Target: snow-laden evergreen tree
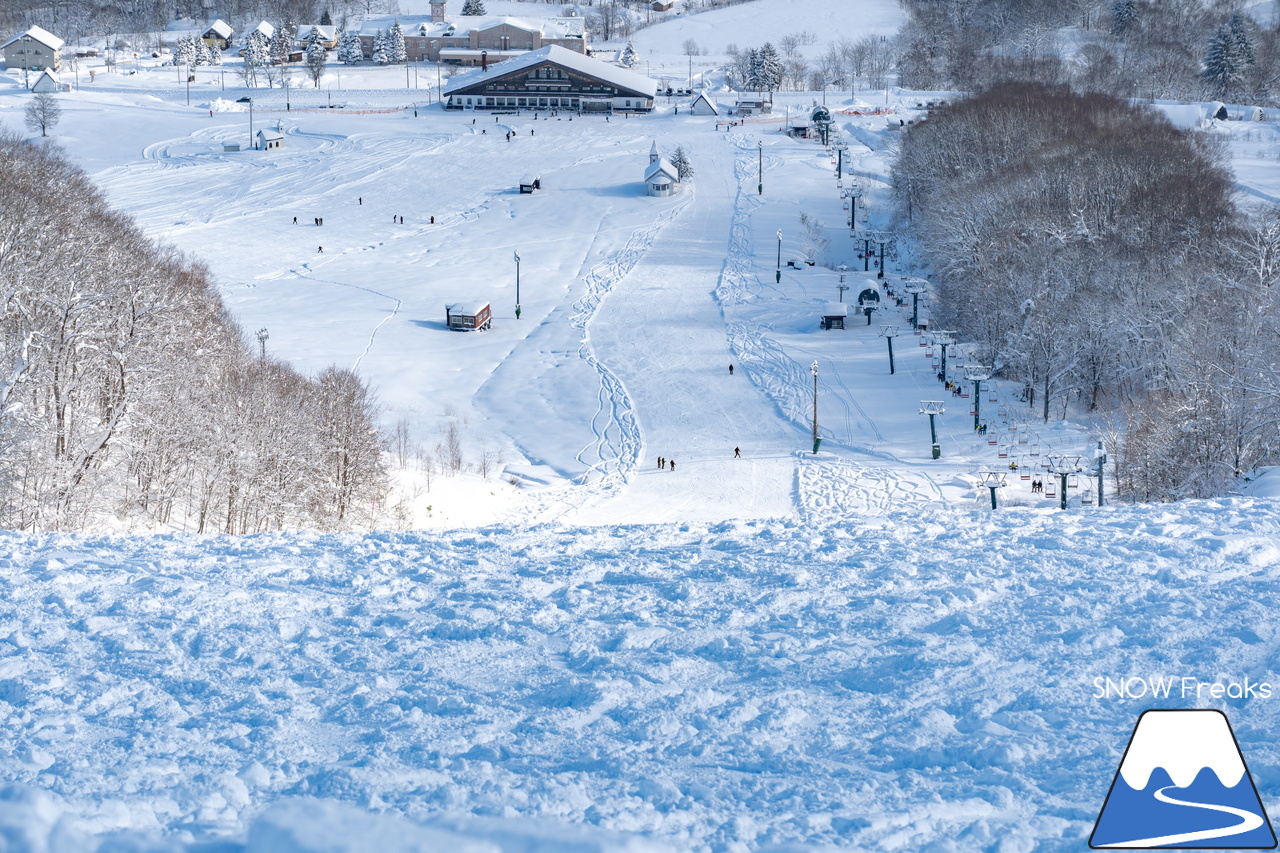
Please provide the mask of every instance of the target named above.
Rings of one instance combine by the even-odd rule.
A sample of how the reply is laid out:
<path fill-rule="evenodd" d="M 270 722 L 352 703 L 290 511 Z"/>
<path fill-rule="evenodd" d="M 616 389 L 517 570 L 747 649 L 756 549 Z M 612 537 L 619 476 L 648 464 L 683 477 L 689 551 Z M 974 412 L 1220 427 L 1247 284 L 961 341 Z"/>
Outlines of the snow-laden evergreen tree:
<path fill-rule="evenodd" d="M 694 170 L 688 157 L 682 146 L 677 146 L 670 159 L 672 164 L 677 170 L 679 181 L 684 182 L 691 180 L 694 174 Z"/>
<path fill-rule="evenodd" d="M 407 61 L 407 52 L 402 28 L 397 18 L 391 28 L 386 40 L 386 50 L 388 61 L 392 63 L 403 63 Z"/>
<path fill-rule="evenodd" d="M 385 31 L 379 29 L 374 37 L 372 56 L 373 61 L 379 65 L 386 65 L 389 61 L 387 46 L 387 37 Z"/>
<path fill-rule="evenodd" d="M 482 0 L 466 0 L 462 8 L 461 14 L 464 16 L 482 16 L 487 14 Z"/>
<path fill-rule="evenodd" d="M 783 68 L 781 59 L 771 43 L 767 43 L 759 50 L 759 82 L 757 88 L 772 92 L 777 90 L 781 86 Z"/>
<path fill-rule="evenodd" d="M 173 64 L 176 66 L 185 66 L 189 67 L 194 65 L 197 57 L 196 38 L 194 35 L 188 35 L 179 39 L 175 47 L 173 58 Z"/>
<path fill-rule="evenodd" d="M 1252 67 L 1256 62 L 1257 58 L 1255 41 L 1251 23 L 1243 16 L 1238 11 L 1231 15 L 1227 24 L 1232 33 L 1236 43 L 1236 53 L 1240 58 L 1245 69 Z"/>
<path fill-rule="evenodd" d="M 743 63 L 744 71 L 741 86 L 743 90 L 761 90 L 761 63 L 760 52 L 754 48 L 749 48 L 745 51 Z"/>
<path fill-rule="evenodd" d="M 620 57 L 620 63 L 627 68 L 631 68 L 639 62 L 639 57 L 632 43 L 628 41 Z"/>
<path fill-rule="evenodd" d="M 1136 0 L 1116 0 L 1112 7 L 1111 14 L 1111 34 L 1118 36 L 1124 35 L 1134 23 L 1138 15 L 1138 8 Z"/>
<path fill-rule="evenodd" d="M 207 43 L 202 39 L 196 39 L 194 44 L 195 52 L 194 66 L 207 66 L 212 64 L 211 53 L 211 49 Z"/>
<path fill-rule="evenodd" d="M 296 30 L 296 25 L 291 22 L 287 22 L 278 28 L 271 40 L 269 50 L 271 63 L 282 64 L 286 62 L 291 51 Z"/>
<path fill-rule="evenodd" d="M 212 66 L 221 66 L 223 61 L 222 58 L 222 51 L 216 46 L 211 46 L 208 50 L 208 64 Z"/>
<path fill-rule="evenodd" d="M 1240 54 L 1236 37 L 1228 24 L 1222 24 L 1209 41 L 1209 46 L 1203 61 L 1204 67 L 1200 75 L 1210 87 L 1216 97 L 1224 98 L 1231 92 L 1237 89 L 1243 81 L 1246 65 L 1243 58 Z"/>
<path fill-rule="evenodd" d="M 313 38 L 306 49 L 305 60 L 308 74 L 313 80 L 315 87 L 319 89 L 319 84 L 324 74 L 325 67 L 327 63 L 327 51 L 323 43 L 317 38 Z"/>
<path fill-rule="evenodd" d="M 328 9 L 325 9 L 322 13 L 320 20 L 320 25 L 325 26 L 332 26 L 333 23 L 331 15 Z"/>
<path fill-rule="evenodd" d="M 348 65 L 353 65 L 363 60 L 363 48 L 358 34 L 353 31 L 344 31 L 340 36 L 338 50 L 338 60 Z"/>

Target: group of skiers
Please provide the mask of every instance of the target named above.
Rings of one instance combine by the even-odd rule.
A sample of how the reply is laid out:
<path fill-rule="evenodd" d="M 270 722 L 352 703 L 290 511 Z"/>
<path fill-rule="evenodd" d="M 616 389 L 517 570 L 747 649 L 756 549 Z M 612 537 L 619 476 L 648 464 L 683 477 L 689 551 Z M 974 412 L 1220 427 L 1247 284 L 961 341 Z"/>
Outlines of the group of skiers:
<path fill-rule="evenodd" d="M 393 224 L 404 225 L 404 217 L 401 215 L 393 215 Z M 314 226 L 323 226 L 325 220 L 321 217 L 313 217 Z M 435 225 L 435 217 L 433 215 L 429 217 L 430 224 Z M 363 198 L 358 196 L 358 206 L 363 206 Z M 317 253 L 323 253 L 323 246 L 317 246 Z M 298 224 L 298 217 L 294 216 L 293 221 L 294 226 Z"/>

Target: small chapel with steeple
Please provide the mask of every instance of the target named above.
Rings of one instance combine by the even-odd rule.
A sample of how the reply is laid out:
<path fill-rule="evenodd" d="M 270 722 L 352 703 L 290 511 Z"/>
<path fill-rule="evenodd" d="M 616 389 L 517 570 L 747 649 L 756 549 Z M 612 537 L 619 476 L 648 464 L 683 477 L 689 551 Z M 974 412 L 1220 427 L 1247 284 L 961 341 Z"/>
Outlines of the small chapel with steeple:
<path fill-rule="evenodd" d="M 654 140 L 649 155 L 649 161 L 644 177 L 648 196 L 668 196 L 673 195 L 678 191 L 679 185 L 678 169 L 660 155 Z"/>

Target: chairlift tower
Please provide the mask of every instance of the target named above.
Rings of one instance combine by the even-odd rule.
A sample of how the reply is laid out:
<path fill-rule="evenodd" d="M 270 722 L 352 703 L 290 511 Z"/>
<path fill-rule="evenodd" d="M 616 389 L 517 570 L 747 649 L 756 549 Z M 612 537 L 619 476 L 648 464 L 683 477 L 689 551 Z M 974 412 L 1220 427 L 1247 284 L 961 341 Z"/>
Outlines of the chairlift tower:
<path fill-rule="evenodd" d="M 890 374 L 893 375 L 895 371 L 893 348 L 893 338 L 899 333 L 897 325 L 881 325 L 880 330 L 880 336 L 886 338 L 888 346 L 888 354 L 889 358 Z"/>
<path fill-rule="evenodd" d="M 1055 454 L 1048 454 L 1046 457 L 1048 469 L 1051 473 L 1060 478 L 1060 491 L 1059 500 L 1061 509 L 1067 509 L 1067 493 L 1068 475 L 1078 473 L 1082 470 L 1080 462 L 1080 455 Z"/>
<path fill-rule="evenodd" d="M 929 420 L 931 435 L 931 444 L 932 458 L 936 459 L 940 458 L 940 446 L 937 437 L 935 418 L 945 413 L 945 408 L 942 401 L 921 401 L 920 414 L 927 415 Z"/>
<path fill-rule="evenodd" d="M 879 266 L 877 277 L 879 280 L 885 278 L 885 254 L 886 246 L 893 244 L 895 241 L 895 237 L 893 233 L 888 231 L 877 231 L 865 231 L 865 238 L 871 242 L 879 245 Z"/>
<path fill-rule="evenodd" d="M 923 279 L 913 278 L 907 280 L 904 284 L 904 291 L 912 296 L 912 305 L 913 303 L 911 323 L 913 329 L 918 329 L 918 298 L 920 294 L 927 292 L 928 286 L 928 282 Z"/>
<path fill-rule="evenodd" d="M 842 264 L 838 266 L 839 276 L 839 282 L 837 286 L 839 294 L 839 302 L 843 303 L 843 295 L 849 288 L 849 286 L 846 282 L 847 265 Z"/>
<path fill-rule="evenodd" d="M 989 489 L 991 505 L 992 510 L 998 509 L 997 500 L 997 490 L 1005 486 L 1006 474 L 1002 472 L 988 471 L 983 471 L 979 473 L 982 478 L 982 485 Z"/>
<path fill-rule="evenodd" d="M 941 364 L 942 382 L 947 381 L 947 347 L 956 343 L 955 332 L 950 330 L 940 330 L 931 334 L 931 341 L 941 348 Z"/>
<path fill-rule="evenodd" d="M 981 383 L 990 379 L 990 368 L 980 364 L 965 364 L 965 380 L 974 382 L 974 397 L 973 410 L 975 431 L 980 430 Z"/>

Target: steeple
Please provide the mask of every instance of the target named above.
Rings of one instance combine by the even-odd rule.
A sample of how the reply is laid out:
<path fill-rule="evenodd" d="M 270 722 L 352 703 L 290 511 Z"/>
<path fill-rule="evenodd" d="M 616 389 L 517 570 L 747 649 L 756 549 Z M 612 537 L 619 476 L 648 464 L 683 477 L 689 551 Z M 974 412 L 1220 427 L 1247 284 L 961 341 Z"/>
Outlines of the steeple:
<path fill-rule="evenodd" d="M 658 161 L 661 157 L 656 145 L 656 139 L 652 144 L 649 156 L 649 161 L 651 164 Z"/>
<path fill-rule="evenodd" d="M 445 21 L 446 15 L 446 0 L 432 0 L 431 5 L 431 22 L 436 23 Z"/>

